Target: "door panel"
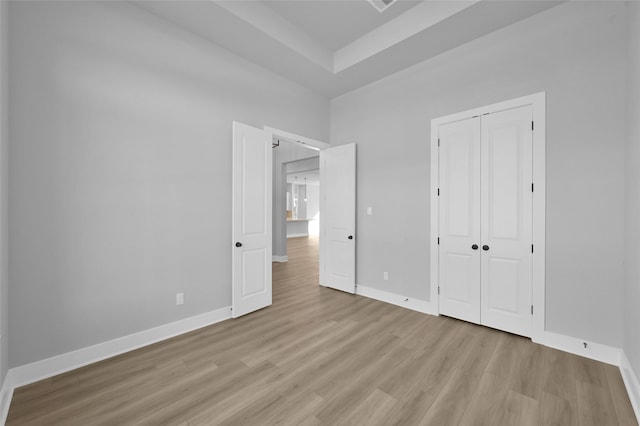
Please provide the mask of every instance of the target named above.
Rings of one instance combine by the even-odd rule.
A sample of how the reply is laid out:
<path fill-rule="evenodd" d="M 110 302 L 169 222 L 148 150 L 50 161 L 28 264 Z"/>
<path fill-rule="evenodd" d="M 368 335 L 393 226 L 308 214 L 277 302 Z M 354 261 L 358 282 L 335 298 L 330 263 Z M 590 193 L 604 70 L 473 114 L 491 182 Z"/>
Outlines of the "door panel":
<path fill-rule="evenodd" d="M 531 128 L 532 108 L 528 106 L 482 116 L 481 159 L 481 222 L 482 244 L 489 249 L 483 250 L 481 264 L 482 324 L 525 336 L 531 336 L 532 259 L 531 254 L 532 230 L 532 132 Z"/>
<path fill-rule="evenodd" d="M 272 148 L 265 131 L 233 121 L 233 145 L 232 234 L 233 238 L 232 257 L 233 268 L 232 273 L 233 288 L 232 293 L 232 317 L 238 317 L 270 305 L 272 301 L 272 277 L 271 273 L 272 241 L 272 209 L 271 205 L 272 191 Z"/>
<path fill-rule="evenodd" d="M 348 144 L 326 149 L 320 152 L 321 206 L 322 217 L 320 222 L 321 230 L 320 284 L 346 292 L 355 293 L 355 260 L 356 170 L 356 144 Z"/>
<path fill-rule="evenodd" d="M 242 250 L 242 263 L 245 265 L 251 265 L 251 268 L 245 268 L 242 275 L 242 290 L 241 297 L 246 298 L 260 294 L 266 290 L 264 277 L 262 275 L 265 269 L 265 258 L 266 256 L 264 248 L 259 248 L 252 250 Z"/>
<path fill-rule="evenodd" d="M 493 284 L 488 287 L 489 294 L 483 295 L 489 299 L 488 303 L 492 310 L 514 314 L 518 314 L 518 305 L 520 285 L 520 280 L 519 273 L 521 266 L 520 261 L 512 259 L 502 259 L 495 257 L 490 257 L 488 263 L 488 281 Z"/>
<path fill-rule="evenodd" d="M 480 251 L 471 249 L 473 244 L 480 244 L 480 182 L 478 178 L 480 171 L 480 119 L 478 117 L 439 126 L 440 149 L 439 185 L 440 194 L 439 203 L 440 230 L 439 259 L 440 313 L 471 322 L 480 323 Z"/>
<path fill-rule="evenodd" d="M 473 297 L 474 291 L 472 287 L 476 280 L 473 279 L 473 275 L 478 274 L 474 267 L 473 257 L 470 255 L 463 255 L 451 253 L 447 253 L 445 260 L 446 268 L 445 272 L 447 279 L 447 284 L 446 293 L 450 302 L 458 302 L 466 304 L 470 304 L 474 303 Z"/>

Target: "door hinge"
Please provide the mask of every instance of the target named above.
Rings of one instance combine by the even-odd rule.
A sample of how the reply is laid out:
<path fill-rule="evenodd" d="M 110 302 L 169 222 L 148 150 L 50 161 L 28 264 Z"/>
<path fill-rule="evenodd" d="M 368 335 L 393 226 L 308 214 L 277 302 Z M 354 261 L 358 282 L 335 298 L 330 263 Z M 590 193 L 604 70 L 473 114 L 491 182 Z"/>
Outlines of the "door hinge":
<path fill-rule="evenodd" d="M 534 311 L 533 305 L 531 305 L 531 315 L 533 315 Z"/>
<path fill-rule="evenodd" d="M 531 253 L 534 253 L 534 246 L 532 243 L 531 248 Z"/>
<path fill-rule="evenodd" d="M 438 187 L 437 192 L 437 196 L 440 196 L 440 190 Z"/>
<path fill-rule="evenodd" d="M 531 130 L 534 131 L 534 121 L 532 121 L 531 124 Z"/>
<path fill-rule="evenodd" d="M 440 286 L 438 286 L 438 294 L 440 294 Z"/>
<path fill-rule="evenodd" d="M 534 192 L 534 183 L 531 183 L 531 192 Z"/>
<path fill-rule="evenodd" d="M 440 239 L 438 236 L 437 241 L 438 246 L 440 243 Z"/>
<path fill-rule="evenodd" d="M 440 146 L 440 138 L 438 138 L 438 142 L 437 143 L 439 148 Z"/>

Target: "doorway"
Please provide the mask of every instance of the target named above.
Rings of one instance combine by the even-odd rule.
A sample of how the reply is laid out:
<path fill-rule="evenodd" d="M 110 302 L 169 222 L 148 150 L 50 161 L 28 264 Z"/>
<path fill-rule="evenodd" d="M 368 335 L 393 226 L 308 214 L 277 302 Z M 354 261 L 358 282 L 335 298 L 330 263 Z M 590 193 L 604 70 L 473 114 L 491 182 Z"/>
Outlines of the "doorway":
<path fill-rule="evenodd" d="M 289 260 L 288 243 L 292 238 L 305 237 L 312 235 L 319 236 L 319 223 L 320 219 L 319 194 L 320 183 L 319 174 L 319 151 L 278 139 L 273 142 L 273 231 L 273 262 L 285 262 Z"/>
<path fill-rule="evenodd" d="M 273 256 L 286 256 L 286 218 L 286 181 L 282 177 L 287 175 L 285 167 L 274 167 L 273 150 L 285 142 L 292 144 L 295 150 L 309 148 L 320 153 L 320 212 L 327 212 L 320 226 L 319 245 L 319 285 L 355 293 L 355 170 L 356 160 L 354 143 L 331 147 L 325 143 L 280 130 L 267 127 L 260 129 L 237 122 L 233 122 L 232 242 L 232 317 L 239 317 L 272 304 L 272 262 L 278 259 Z M 273 251 L 274 235 L 282 237 L 283 245 L 277 253 Z M 282 199 L 274 200 L 274 187 L 282 195 Z M 245 240 L 258 240 L 259 244 L 245 245 Z"/>
<path fill-rule="evenodd" d="M 291 294 L 305 289 L 296 287 L 300 282 L 319 284 L 319 223 L 320 219 L 319 194 L 320 183 L 319 174 L 319 151 L 276 139 L 273 144 L 273 168 L 281 173 L 274 172 L 273 213 L 274 228 L 273 243 L 273 260 L 272 269 L 274 286 L 273 293 L 274 301 L 276 304 L 282 294 Z M 313 281 L 295 279 L 302 276 L 313 277 Z"/>

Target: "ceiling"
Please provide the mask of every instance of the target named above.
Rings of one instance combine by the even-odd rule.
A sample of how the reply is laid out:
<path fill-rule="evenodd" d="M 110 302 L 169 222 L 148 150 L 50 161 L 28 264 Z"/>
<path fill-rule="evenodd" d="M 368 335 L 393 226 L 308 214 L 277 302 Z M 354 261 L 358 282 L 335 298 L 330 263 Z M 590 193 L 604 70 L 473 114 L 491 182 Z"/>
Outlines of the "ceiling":
<path fill-rule="evenodd" d="M 368 1 L 347 1 L 343 0 L 323 1 L 287 1 L 277 0 L 264 3 L 290 22 L 295 24 L 306 32 L 315 40 L 326 48 L 332 51 L 338 50 L 362 36 L 410 9 L 418 4 L 421 0 L 399 0 L 382 13 L 378 12 Z"/>
<path fill-rule="evenodd" d="M 279 0 L 245 1 L 186 0 L 158 1 L 142 0 L 134 2 L 140 7 L 167 19 L 244 58 L 329 98 L 333 98 L 353 90 L 557 5 L 562 1 L 531 0 L 505 1 L 481 0 L 399 0 L 381 14 L 365 0 Z"/>

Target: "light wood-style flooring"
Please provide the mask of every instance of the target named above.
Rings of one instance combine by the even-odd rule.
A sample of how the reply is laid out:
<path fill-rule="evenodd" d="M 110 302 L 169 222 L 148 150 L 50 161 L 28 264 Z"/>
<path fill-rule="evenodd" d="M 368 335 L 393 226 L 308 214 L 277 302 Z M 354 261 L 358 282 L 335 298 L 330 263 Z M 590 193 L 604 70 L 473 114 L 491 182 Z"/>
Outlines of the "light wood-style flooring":
<path fill-rule="evenodd" d="M 301 425 L 519 425 L 606 426 L 637 425 L 618 368 L 538 345 L 527 339 L 445 317 L 429 316 L 363 297 L 351 295 L 318 286 L 317 240 L 308 238 L 290 239 L 289 262 L 274 264 L 273 306 L 238 319 L 230 320 L 43 381 L 16 390 L 9 414 L 8 425 L 265 425 L 278 424 Z"/>

